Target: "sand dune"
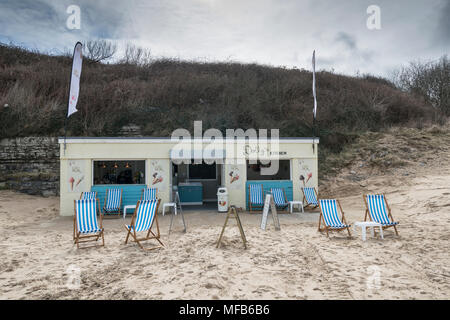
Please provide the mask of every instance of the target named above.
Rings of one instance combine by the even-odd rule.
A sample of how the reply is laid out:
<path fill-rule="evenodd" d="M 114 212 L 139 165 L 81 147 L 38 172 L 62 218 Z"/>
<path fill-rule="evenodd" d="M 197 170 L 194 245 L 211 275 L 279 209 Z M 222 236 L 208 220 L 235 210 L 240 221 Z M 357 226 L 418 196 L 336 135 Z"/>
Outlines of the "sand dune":
<path fill-rule="evenodd" d="M 152 252 L 141 251 L 135 244 L 124 245 L 125 232 L 122 219 L 104 221 L 106 248 L 78 250 L 72 244 L 72 219 L 58 216 L 58 198 L 42 198 L 5 191 L 0 191 L 0 298 L 6 299 L 294 299 L 450 299 L 450 211 L 450 171 L 448 166 L 435 173 L 432 167 L 424 168 L 412 178 L 400 176 L 390 180 L 386 187 L 386 177 L 368 178 L 365 188 L 355 186 L 353 182 L 343 181 L 333 190 L 326 190 L 340 198 L 349 222 L 361 221 L 364 216 L 363 192 L 385 191 L 393 210 L 394 218 L 400 222 L 398 238 L 390 229 L 386 231 L 384 240 L 370 237 L 363 243 L 358 230 L 350 240 L 342 233 L 328 239 L 317 231 L 318 212 L 290 215 L 280 214 L 281 231 L 275 231 L 270 220 L 266 232 L 259 229 L 260 215 L 240 214 L 249 244 L 248 250 L 243 250 L 237 228 L 229 227 L 226 231 L 223 246 L 219 249 L 214 248 L 224 220 L 224 215 L 213 212 L 187 212 L 188 233 L 177 231 L 167 234 L 170 215 L 159 218 L 166 248 Z M 81 282 L 79 288 L 71 287 L 73 277 L 79 272 Z M 179 231 L 181 222 L 176 220 Z"/>

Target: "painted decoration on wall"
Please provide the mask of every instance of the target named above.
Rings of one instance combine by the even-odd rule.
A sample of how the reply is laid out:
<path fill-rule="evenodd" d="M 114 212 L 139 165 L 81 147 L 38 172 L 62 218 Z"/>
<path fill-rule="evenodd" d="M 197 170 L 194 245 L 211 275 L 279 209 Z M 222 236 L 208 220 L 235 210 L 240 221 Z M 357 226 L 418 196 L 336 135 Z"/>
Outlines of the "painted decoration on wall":
<path fill-rule="evenodd" d="M 242 189 L 243 185 L 243 181 L 241 166 L 237 165 L 230 165 L 228 169 L 227 175 L 226 179 L 228 179 L 229 187 L 234 190 L 238 190 Z"/>
<path fill-rule="evenodd" d="M 158 188 L 158 190 L 163 190 L 166 188 L 167 178 L 167 169 L 165 165 L 163 160 L 151 160 L 150 163 L 150 186 Z"/>
<path fill-rule="evenodd" d="M 68 192 L 80 192 L 85 191 L 84 185 L 85 181 L 85 174 L 84 161 L 82 160 L 70 160 L 68 163 L 68 172 L 67 177 L 68 188 Z"/>
<path fill-rule="evenodd" d="M 314 181 L 315 179 L 313 169 L 313 160 L 311 159 L 303 159 L 299 160 L 299 178 L 301 187 L 314 187 Z"/>

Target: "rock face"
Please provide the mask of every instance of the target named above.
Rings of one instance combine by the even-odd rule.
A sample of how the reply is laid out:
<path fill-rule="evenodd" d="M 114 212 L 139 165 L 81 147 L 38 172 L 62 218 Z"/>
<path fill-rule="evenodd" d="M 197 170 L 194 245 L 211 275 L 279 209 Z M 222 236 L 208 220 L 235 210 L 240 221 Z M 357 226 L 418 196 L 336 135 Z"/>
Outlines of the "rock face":
<path fill-rule="evenodd" d="M 141 137 L 141 128 L 138 126 L 133 124 L 129 124 L 131 125 L 123 126 L 119 132 L 120 137 L 121 136 L 132 137 Z"/>
<path fill-rule="evenodd" d="M 46 196 L 59 195 L 59 148 L 58 139 L 53 137 L 22 137 L 24 138 L 4 139 L 0 140 L 0 188 L 12 189 L 29 194 Z"/>

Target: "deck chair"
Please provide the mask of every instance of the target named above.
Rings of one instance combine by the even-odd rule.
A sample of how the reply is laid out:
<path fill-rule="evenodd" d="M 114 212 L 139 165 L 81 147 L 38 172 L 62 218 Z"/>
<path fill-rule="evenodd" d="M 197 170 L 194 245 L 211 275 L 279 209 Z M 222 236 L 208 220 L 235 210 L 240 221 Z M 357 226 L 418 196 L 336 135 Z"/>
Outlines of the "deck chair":
<path fill-rule="evenodd" d="M 104 246 L 104 230 L 102 226 L 102 221 L 103 217 L 99 208 L 99 204 L 98 199 L 87 199 L 83 200 L 74 200 L 74 228 L 73 239 L 75 244 L 77 244 L 77 248 L 80 248 L 80 243 L 93 242 L 97 242 L 101 236 L 102 244 L 100 245 L 83 246 L 82 248 L 92 247 L 99 246 Z M 97 216 L 97 212 L 100 217 L 100 221 L 98 221 Z"/>
<path fill-rule="evenodd" d="M 345 221 L 344 213 L 340 204 L 339 200 L 333 199 L 320 199 L 319 202 L 320 211 L 319 222 L 318 230 L 321 232 L 326 231 L 327 237 L 329 237 L 329 231 L 339 231 L 347 229 L 348 234 L 351 238 L 350 227 L 351 225 L 347 224 L 346 219 Z M 338 205 L 341 213 L 341 218 L 339 217 L 338 210 Z M 320 227 L 323 222 L 323 228 Z"/>
<path fill-rule="evenodd" d="M 120 216 L 120 213 L 122 201 L 122 189 L 108 189 L 107 188 L 106 193 L 105 201 L 103 209 L 105 215 L 115 215 Z"/>
<path fill-rule="evenodd" d="M 394 221 L 393 216 L 392 218 L 391 210 L 387 202 L 386 198 L 384 194 L 378 195 L 364 195 L 364 199 L 366 207 L 365 218 L 365 222 L 369 215 L 370 221 L 374 221 L 380 223 L 383 229 L 391 227 L 394 227 L 395 232 L 398 237 L 398 232 L 396 227 L 399 223 Z"/>
<path fill-rule="evenodd" d="M 95 192 L 82 192 L 80 198 L 80 200 L 87 200 L 96 199 L 97 197 L 97 192 L 93 191 Z"/>
<path fill-rule="evenodd" d="M 160 233 L 159 226 L 157 218 L 157 212 L 161 199 L 154 199 L 152 200 L 147 200 L 139 201 L 136 208 L 131 220 L 131 224 L 124 227 L 128 230 L 125 242 L 127 245 L 130 234 L 134 240 L 142 249 L 147 250 L 152 250 L 164 246 L 164 245 L 160 240 Z M 152 240 L 150 239 L 154 239 L 158 241 L 160 245 L 154 247 L 144 248 L 140 241 Z M 137 233 L 139 232 L 147 232 L 146 236 L 142 238 L 138 238 Z M 154 223 L 156 223 L 157 233 L 155 234 L 152 229 Z"/>
<path fill-rule="evenodd" d="M 304 196 L 303 197 L 303 201 L 304 205 L 305 203 L 307 204 L 303 207 L 306 208 L 309 206 L 313 209 L 317 208 L 319 205 L 317 198 L 318 200 L 318 195 L 315 188 L 311 187 L 303 187 L 302 190 Z"/>
<path fill-rule="evenodd" d="M 250 212 L 252 211 L 256 208 L 260 210 L 262 210 L 264 205 L 264 197 L 263 188 L 262 184 L 249 184 L 248 200 Z"/>
<path fill-rule="evenodd" d="M 143 201 L 157 199 L 157 188 L 145 188 L 147 189 L 143 189 L 142 192 L 141 199 L 139 200 Z"/>
<path fill-rule="evenodd" d="M 284 209 L 288 207 L 289 205 L 285 193 L 284 188 L 271 188 L 271 192 L 273 196 L 273 197 L 276 207 L 279 207 Z"/>

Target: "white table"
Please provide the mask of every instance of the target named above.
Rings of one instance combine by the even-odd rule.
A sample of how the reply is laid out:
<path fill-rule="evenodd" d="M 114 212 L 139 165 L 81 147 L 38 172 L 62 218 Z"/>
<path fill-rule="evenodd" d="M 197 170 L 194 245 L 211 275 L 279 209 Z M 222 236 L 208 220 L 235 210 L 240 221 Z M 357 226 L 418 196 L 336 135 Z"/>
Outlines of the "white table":
<path fill-rule="evenodd" d="M 303 214 L 304 212 L 304 210 L 302 201 L 289 201 L 289 206 L 291 215 L 293 213 L 293 209 L 295 205 L 297 205 L 300 212 L 300 207 Z"/>
<path fill-rule="evenodd" d="M 168 203 L 164 203 L 163 205 L 163 209 L 162 213 L 164 217 L 165 213 L 166 206 L 167 207 L 169 208 L 172 207 L 174 208 L 174 214 L 177 215 L 177 206 L 175 202 L 170 202 Z"/>
<path fill-rule="evenodd" d="M 128 206 L 124 206 L 123 211 L 123 219 L 125 219 L 127 210 L 131 210 L 130 209 L 134 210 L 136 209 L 136 205 L 126 205 Z"/>
<path fill-rule="evenodd" d="M 383 231 L 382 226 L 380 223 L 375 222 L 371 221 L 366 221 L 368 222 L 355 222 L 353 226 L 353 230 L 355 231 L 357 226 L 361 228 L 362 238 L 363 241 L 366 241 L 366 229 L 368 226 L 371 230 L 372 237 L 374 237 L 375 236 L 374 231 L 374 227 L 379 227 L 381 238 L 382 239 L 384 239 Z"/>

